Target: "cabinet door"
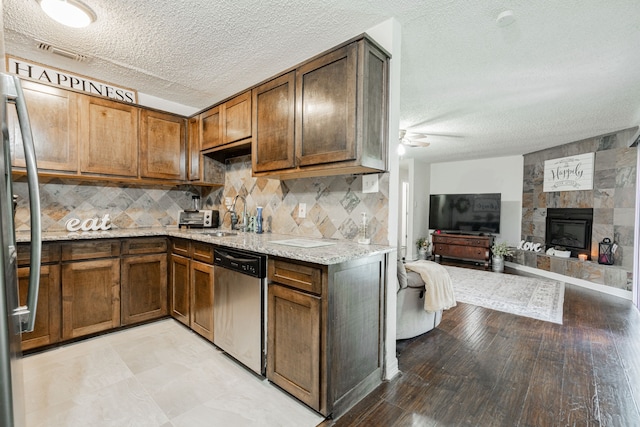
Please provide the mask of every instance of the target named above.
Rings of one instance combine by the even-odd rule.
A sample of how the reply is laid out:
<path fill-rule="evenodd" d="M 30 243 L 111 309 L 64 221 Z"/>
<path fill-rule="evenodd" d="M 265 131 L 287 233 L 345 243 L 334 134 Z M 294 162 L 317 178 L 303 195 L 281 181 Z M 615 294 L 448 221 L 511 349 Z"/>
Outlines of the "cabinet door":
<path fill-rule="evenodd" d="M 271 284 L 268 291 L 268 327 L 267 378 L 297 398 L 316 410 L 320 410 L 320 312 L 321 302 L 320 298 L 281 286 Z"/>
<path fill-rule="evenodd" d="M 191 276 L 191 329 L 210 341 L 213 341 L 213 301 L 214 297 L 213 288 L 213 266 L 192 260 L 190 272 Z"/>
<path fill-rule="evenodd" d="M 36 313 L 36 320 L 34 330 L 31 332 L 22 334 L 22 349 L 25 350 L 52 344 L 60 341 L 61 317 L 61 307 L 60 270 L 59 265 L 50 265 L 48 266 L 41 266 L 40 273 L 40 285 Z M 20 305 L 25 305 L 27 297 L 30 267 L 23 267 L 18 269 L 20 300 Z"/>
<path fill-rule="evenodd" d="M 122 259 L 121 274 L 121 308 L 122 324 L 126 325 L 162 317 L 167 314 L 167 254 L 153 254 L 151 255 L 130 256 Z"/>
<path fill-rule="evenodd" d="M 140 177 L 179 180 L 185 179 L 186 158 L 185 127 L 185 119 L 179 116 L 148 110 L 142 110 L 140 122 Z"/>
<path fill-rule="evenodd" d="M 120 326 L 120 259 L 104 259 L 102 260 L 75 262 L 62 265 L 62 311 L 63 315 L 62 334 L 62 339 L 70 339 L 114 328 Z"/>
<path fill-rule="evenodd" d="M 139 139 L 138 126 L 139 108 L 132 106 L 94 97 L 79 95 L 80 113 L 79 118 L 80 155 L 81 173 L 134 177 L 138 176 L 138 143 Z"/>
<path fill-rule="evenodd" d="M 253 119 L 252 166 L 254 172 L 262 172 L 295 167 L 294 146 L 295 94 L 295 71 L 286 74 L 253 89 Z"/>
<path fill-rule="evenodd" d="M 218 146 L 223 144 L 222 131 L 222 121 L 221 106 L 216 106 L 200 114 L 199 118 L 200 124 L 200 138 L 201 150 L 204 150 Z"/>
<path fill-rule="evenodd" d="M 78 94 L 68 91 L 23 80 L 22 85 L 28 109 L 37 160 L 39 169 L 55 171 L 78 172 L 78 119 L 77 100 Z M 12 148 L 12 165 L 18 167 L 26 167 L 22 142 L 22 138 L 15 108 L 8 108 L 8 130 Z"/>
<path fill-rule="evenodd" d="M 191 297 L 190 286 L 190 262 L 188 258 L 183 257 L 172 254 L 170 258 L 170 307 L 170 315 L 174 318 L 187 326 L 190 324 L 190 301 Z"/>
<path fill-rule="evenodd" d="M 252 126 L 251 125 L 251 90 L 244 93 L 224 103 L 223 120 L 223 144 L 225 144 L 251 137 Z"/>
<path fill-rule="evenodd" d="M 298 166 L 310 165 L 351 160 L 356 159 L 356 104 L 357 92 L 356 88 L 357 44 L 353 43 L 303 65 L 296 70 L 296 153 Z"/>
<path fill-rule="evenodd" d="M 358 65 L 363 67 L 359 72 L 362 88 L 358 98 L 357 111 L 358 123 L 356 128 L 362 134 L 356 137 L 362 148 L 360 155 L 360 161 L 365 166 L 386 171 L 387 165 L 388 113 L 388 56 L 363 39 L 360 43 L 361 51 L 361 58 Z"/>
<path fill-rule="evenodd" d="M 187 126 L 188 140 L 188 149 L 187 158 L 188 162 L 187 169 L 187 179 L 191 181 L 198 181 L 202 179 L 201 174 L 201 166 L 200 153 L 201 149 L 199 128 L 201 123 L 197 117 L 190 118 Z"/>

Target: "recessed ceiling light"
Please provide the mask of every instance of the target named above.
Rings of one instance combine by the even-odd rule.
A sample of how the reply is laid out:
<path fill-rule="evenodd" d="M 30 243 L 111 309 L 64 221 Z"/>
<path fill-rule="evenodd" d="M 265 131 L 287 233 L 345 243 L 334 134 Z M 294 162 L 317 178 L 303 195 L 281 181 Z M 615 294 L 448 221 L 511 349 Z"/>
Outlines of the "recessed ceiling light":
<path fill-rule="evenodd" d="M 70 27 L 79 28 L 87 26 L 96 20 L 96 14 L 85 4 L 78 0 L 38 0 L 44 12 L 53 19 L 62 24 Z"/>

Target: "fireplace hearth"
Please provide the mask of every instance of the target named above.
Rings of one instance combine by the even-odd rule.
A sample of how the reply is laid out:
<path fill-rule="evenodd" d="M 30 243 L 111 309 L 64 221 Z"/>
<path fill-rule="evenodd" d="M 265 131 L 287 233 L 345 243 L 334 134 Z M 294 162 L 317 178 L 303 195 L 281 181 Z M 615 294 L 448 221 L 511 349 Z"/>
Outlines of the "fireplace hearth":
<path fill-rule="evenodd" d="M 576 257 L 580 254 L 586 254 L 590 260 L 591 254 L 591 240 L 593 216 L 593 208 L 547 208 L 545 240 L 546 248 L 557 247 L 563 247 L 571 251 L 571 256 Z"/>

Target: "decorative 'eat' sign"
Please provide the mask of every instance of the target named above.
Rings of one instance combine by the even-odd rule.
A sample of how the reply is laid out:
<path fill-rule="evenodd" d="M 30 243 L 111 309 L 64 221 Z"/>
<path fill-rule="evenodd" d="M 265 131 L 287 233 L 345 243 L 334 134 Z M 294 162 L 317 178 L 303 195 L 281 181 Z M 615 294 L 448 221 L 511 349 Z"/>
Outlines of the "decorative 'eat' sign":
<path fill-rule="evenodd" d="M 101 230 L 105 231 L 110 229 L 111 227 L 110 219 L 109 214 L 105 214 L 101 219 L 97 218 L 90 218 L 83 221 L 79 219 L 75 218 L 70 219 L 65 223 L 67 231 L 73 232 L 80 231 L 97 231 Z"/>

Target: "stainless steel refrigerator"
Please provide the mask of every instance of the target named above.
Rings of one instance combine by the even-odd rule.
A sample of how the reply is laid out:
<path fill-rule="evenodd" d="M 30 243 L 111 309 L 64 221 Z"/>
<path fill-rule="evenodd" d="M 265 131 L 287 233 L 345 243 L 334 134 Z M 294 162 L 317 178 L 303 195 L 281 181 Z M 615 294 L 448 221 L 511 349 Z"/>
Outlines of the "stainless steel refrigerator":
<path fill-rule="evenodd" d="M 34 327 L 40 274 L 41 248 L 41 234 L 40 211 L 37 171 L 34 146 L 24 97 L 18 77 L 0 74 L 0 92 L 3 98 L 0 103 L 0 115 L 2 123 L 2 158 L 0 162 L 0 225 L 1 231 L 0 240 L 0 281 L 0 427 L 21 427 L 25 425 L 24 399 L 21 363 L 21 333 L 32 331 Z M 13 198 L 10 144 L 7 121 L 7 111 L 10 107 L 16 109 L 24 147 L 29 195 L 31 236 L 30 269 L 29 283 L 24 305 L 20 305 L 20 294 L 17 276 L 17 250 L 14 223 L 14 202 Z"/>

